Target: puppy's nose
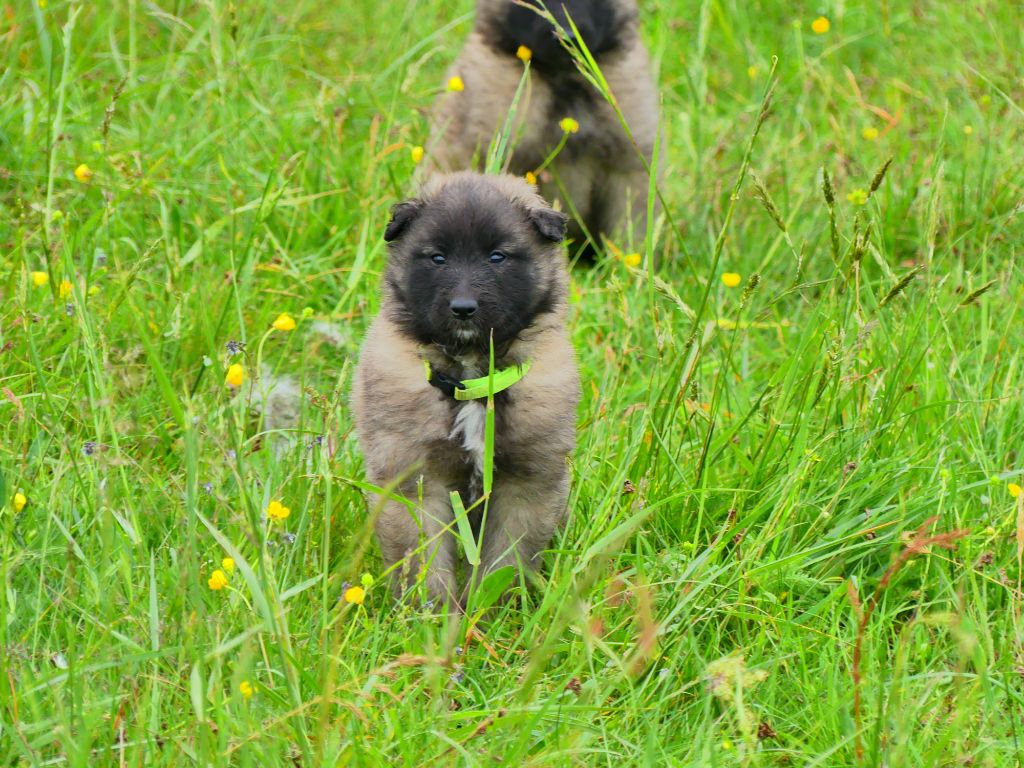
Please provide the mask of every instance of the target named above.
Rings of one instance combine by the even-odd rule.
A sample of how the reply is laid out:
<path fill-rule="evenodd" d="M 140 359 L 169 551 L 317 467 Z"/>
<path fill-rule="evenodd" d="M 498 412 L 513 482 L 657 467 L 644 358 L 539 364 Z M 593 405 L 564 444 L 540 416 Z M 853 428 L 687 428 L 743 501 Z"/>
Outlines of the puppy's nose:
<path fill-rule="evenodd" d="M 476 300 L 469 298 L 460 298 L 453 298 L 450 303 L 450 308 L 453 314 L 459 318 L 469 318 L 477 311 L 477 304 Z"/>

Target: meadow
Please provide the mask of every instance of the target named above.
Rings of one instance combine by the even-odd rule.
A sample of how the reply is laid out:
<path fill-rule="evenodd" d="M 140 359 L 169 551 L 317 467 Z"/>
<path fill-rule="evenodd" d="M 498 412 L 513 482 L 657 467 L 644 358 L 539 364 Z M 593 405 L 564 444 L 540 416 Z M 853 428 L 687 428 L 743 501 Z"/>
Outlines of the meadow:
<path fill-rule="evenodd" d="M 541 581 L 504 606 L 485 593 L 457 620 L 419 602 L 396 603 L 383 581 L 347 399 L 361 335 L 377 307 L 388 207 L 411 193 L 428 110 L 472 22 L 471 0 L 233 2 L 0 0 L 0 763 L 21 766 L 335 765 L 1020 766 L 1024 752 L 1024 625 L 1021 621 L 1024 485 L 1024 272 L 1019 258 L 1024 226 L 1024 26 L 1014 2 L 642 0 L 642 23 L 662 95 L 664 212 L 644 249 L 619 244 L 572 274 L 572 328 L 584 383 L 569 526 L 552 544 Z M 277 427 L 286 408 L 299 408 L 297 429 Z"/>

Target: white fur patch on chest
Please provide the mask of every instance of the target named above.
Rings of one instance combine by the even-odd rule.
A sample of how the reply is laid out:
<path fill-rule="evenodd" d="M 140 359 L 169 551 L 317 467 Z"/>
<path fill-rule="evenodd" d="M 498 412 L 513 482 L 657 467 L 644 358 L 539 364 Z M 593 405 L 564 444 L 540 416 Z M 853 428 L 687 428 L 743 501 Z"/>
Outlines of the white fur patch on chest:
<path fill-rule="evenodd" d="M 485 443 L 485 404 L 475 399 L 464 403 L 457 412 L 449 438 L 455 440 L 461 440 L 462 446 L 469 456 L 474 465 L 474 472 L 482 475 Z"/>

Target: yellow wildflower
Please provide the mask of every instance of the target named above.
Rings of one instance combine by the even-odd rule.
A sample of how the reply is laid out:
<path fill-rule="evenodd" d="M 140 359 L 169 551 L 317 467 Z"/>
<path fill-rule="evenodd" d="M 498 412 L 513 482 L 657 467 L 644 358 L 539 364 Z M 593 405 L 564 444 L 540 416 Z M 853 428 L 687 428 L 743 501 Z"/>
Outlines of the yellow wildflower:
<path fill-rule="evenodd" d="M 424 156 L 424 148 L 421 146 L 413 146 L 410 151 L 410 155 L 413 163 L 417 164 L 421 162 Z"/>
<path fill-rule="evenodd" d="M 525 63 L 530 61 L 532 57 L 532 50 L 528 47 L 524 45 L 520 45 L 516 52 L 516 57 Z"/>
<path fill-rule="evenodd" d="M 820 35 L 827 33 L 830 28 L 830 23 L 828 19 L 823 16 L 820 16 L 811 23 L 811 28 L 814 33 Z"/>
<path fill-rule="evenodd" d="M 721 747 L 723 751 L 729 751 L 733 749 L 733 744 L 728 740 L 723 740 L 721 743 Z"/>
<path fill-rule="evenodd" d="M 559 123 L 560 128 L 566 133 L 572 133 L 574 134 L 578 132 L 580 127 L 579 123 L 573 118 L 568 116 L 561 119 Z"/>
<path fill-rule="evenodd" d="M 638 253 L 631 253 L 624 256 L 624 261 L 627 266 L 635 268 L 639 266 L 642 261 L 642 256 Z"/>
<path fill-rule="evenodd" d="M 49 277 L 47 273 L 42 271 L 33 271 L 30 275 L 33 285 L 37 287 L 45 286 L 49 282 Z"/>
<path fill-rule="evenodd" d="M 251 699 L 255 691 L 255 687 L 247 680 L 243 680 L 239 685 L 239 690 L 245 699 Z"/>
<path fill-rule="evenodd" d="M 74 173 L 75 177 L 79 182 L 86 183 L 90 181 L 93 176 L 93 172 L 88 165 L 83 163 L 76 167 Z"/>
<path fill-rule="evenodd" d="M 526 182 L 530 184 L 535 186 L 538 181 L 537 175 L 535 173 L 528 171 L 525 175 Z"/>
<path fill-rule="evenodd" d="M 229 582 L 227 575 L 222 570 L 218 569 L 213 571 L 208 581 L 208 585 L 211 590 L 218 591 L 223 589 Z"/>
<path fill-rule="evenodd" d="M 344 593 L 344 598 L 345 602 L 352 604 L 362 605 L 365 598 L 365 589 L 361 586 L 358 585 L 347 588 Z"/>
<path fill-rule="evenodd" d="M 21 512 L 27 504 L 27 498 L 22 492 L 16 492 L 13 497 L 13 507 L 15 512 Z"/>
<path fill-rule="evenodd" d="M 866 126 L 861 131 L 863 138 L 869 141 L 874 141 L 879 137 L 879 133 L 878 129 L 873 126 Z"/>
<path fill-rule="evenodd" d="M 295 329 L 296 323 L 293 317 L 287 313 L 282 313 L 277 318 L 272 325 L 274 329 L 285 332 L 290 331 Z"/>
<path fill-rule="evenodd" d="M 1007 487 L 1010 494 L 1014 499 L 1020 496 L 1022 491 L 1022 487 L 1016 483 L 1009 483 Z"/>
<path fill-rule="evenodd" d="M 290 514 L 290 509 L 282 505 L 280 501 L 273 500 L 268 506 L 267 513 L 268 517 L 274 520 L 285 520 Z"/>
<path fill-rule="evenodd" d="M 730 272 L 722 273 L 721 279 L 724 285 L 729 288 L 734 288 L 740 285 L 742 279 L 739 273 Z"/>
<path fill-rule="evenodd" d="M 453 92 L 462 92 L 465 88 L 464 82 L 460 76 L 456 75 L 451 77 L 447 82 L 447 90 Z"/>
<path fill-rule="evenodd" d="M 230 366 L 227 372 L 226 379 L 226 384 L 232 387 L 239 387 L 242 385 L 244 378 L 244 370 L 242 364 L 235 363 Z"/>
<path fill-rule="evenodd" d="M 230 557 L 223 558 L 221 563 L 223 570 L 227 573 L 233 573 L 235 569 L 235 561 Z"/>
<path fill-rule="evenodd" d="M 857 188 L 847 194 L 847 200 L 854 205 L 865 205 L 868 198 L 867 192 L 861 188 Z"/>
<path fill-rule="evenodd" d="M 965 125 L 963 129 L 964 134 L 969 136 L 973 134 L 973 127 L 969 125 Z"/>
<path fill-rule="evenodd" d="M 70 280 L 64 279 L 60 284 L 58 292 L 61 299 L 65 298 L 71 294 L 73 286 Z"/>

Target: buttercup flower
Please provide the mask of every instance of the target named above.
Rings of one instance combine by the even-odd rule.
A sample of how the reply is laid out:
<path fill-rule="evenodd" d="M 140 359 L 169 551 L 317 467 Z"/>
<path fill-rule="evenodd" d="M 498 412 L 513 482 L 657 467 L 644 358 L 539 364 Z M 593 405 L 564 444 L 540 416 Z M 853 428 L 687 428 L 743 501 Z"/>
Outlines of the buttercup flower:
<path fill-rule="evenodd" d="M 274 329 L 285 332 L 290 331 L 295 329 L 296 323 L 293 317 L 287 313 L 282 313 L 277 318 L 272 325 Z"/>
<path fill-rule="evenodd" d="M 530 61 L 532 57 L 532 50 L 528 47 L 524 45 L 519 45 L 516 53 L 516 57 L 525 63 Z"/>
<path fill-rule="evenodd" d="M 245 699 L 251 699 L 255 691 L 254 686 L 247 680 L 243 680 L 239 685 L 239 690 Z"/>
<path fill-rule="evenodd" d="M 734 288 L 740 285 L 742 279 L 739 273 L 730 272 L 722 273 L 721 279 L 724 285 L 729 288 Z"/>
<path fill-rule="evenodd" d="M 464 91 L 465 87 L 464 83 L 461 77 L 456 75 L 451 77 L 447 82 L 447 90 L 453 92 L 460 92 Z"/>
<path fill-rule="evenodd" d="M 58 293 L 60 298 L 66 298 L 72 291 L 73 286 L 70 280 L 64 279 L 61 283 L 59 287 Z"/>
<path fill-rule="evenodd" d="M 227 557 L 222 559 L 222 567 L 225 572 L 230 573 L 234 572 L 235 568 L 235 562 L 232 557 Z"/>
<path fill-rule="evenodd" d="M 536 174 L 528 171 L 525 175 L 526 182 L 530 184 L 535 186 L 538 180 Z"/>
<path fill-rule="evenodd" d="M 1007 487 L 1010 494 L 1014 499 L 1020 496 L 1022 491 L 1022 487 L 1016 483 L 1009 483 Z M 17 499 L 17 495 L 15 498 Z"/>
<path fill-rule="evenodd" d="M 830 28 L 830 23 L 828 19 L 823 16 L 820 16 L 811 23 L 811 28 L 814 33 L 820 35 L 827 33 Z"/>
<path fill-rule="evenodd" d="M 879 135 L 878 129 L 872 126 L 868 126 L 863 128 L 861 133 L 862 133 L 863 138 L 869 141 L 873 141 L 877 139 Z"/>
<path fill-rule="evenodd" d="M 273 520 L 285 520 L 290 514 L 290 509 L 282 505 L 280 501 L 273 500 L 268 506 L 267 512 L 267 516 Z"/>
<path fill-rule="evenodd" d="M 42 271 L 34 271 L 30 273 L 31 280 L 34 286 L 39 287 L 45 286 L 49 282 L 49 277 L 47 273 Z"/>
<path fill-rule="evenodd" d="M 638 253 L 631 253 L 624 256 L 624 261 L 627 266 L 634 268 L 639 266 L 642 261 L 642 256 Z"/>
<path fill-rule="evenodd" d="M 76 167 L 74 173 L 75 177 L 79 182 L 86 183 L 90 181 L 93 176 L 93 172 L 88 165 L 83 163 Z"/>
<path fill-rule="evenodd" d="M 847 194 L 847 200 L 854 205 L 862 205 L 866 204 L 868 196 L 866 191 L 858 187 Z"/>
<path fill-rule="evenodd" d="M 15 512 L 21 512 L 27 504 L 27 498 L 22 492 L 16 492 L 13 497 L 13 507 Z"/>
<path fill-rule="evenodd" d="M 229 584 L 228 576 L 222 570 L 218 569 L 213 571 L 208 581 L 209 588 L 214 591 L 219 591 Z"/>
<path fill-rule="evenodd" d="M 242 364 L 235 363 L 230 366 L 227 372 L 226 379 L 225 378 L 226 384 L 232 387 L 240 387 L 244 380 L 244 370 Z"/>
<path fill-rule="evenodd" d="M 410 155 L 413 163 L 417 164 L 421 162 L 424 156 L 424 148 L 421 146 L 413 146 L 410 151 Z"/>
<path fill-rule="evenodd" d="M 351 586 L 344 591 L 344 598 L 345 602 L 352 604 L 362 605 L 365 598 L 365 589 L 361 586 Z"/>
<path fill-rule="evenodd" d="M 564 117 L 559 122 L 560 128 L 566 133 L 578 133 L 580 126 L 577 120 L 571 117 Z"/>

